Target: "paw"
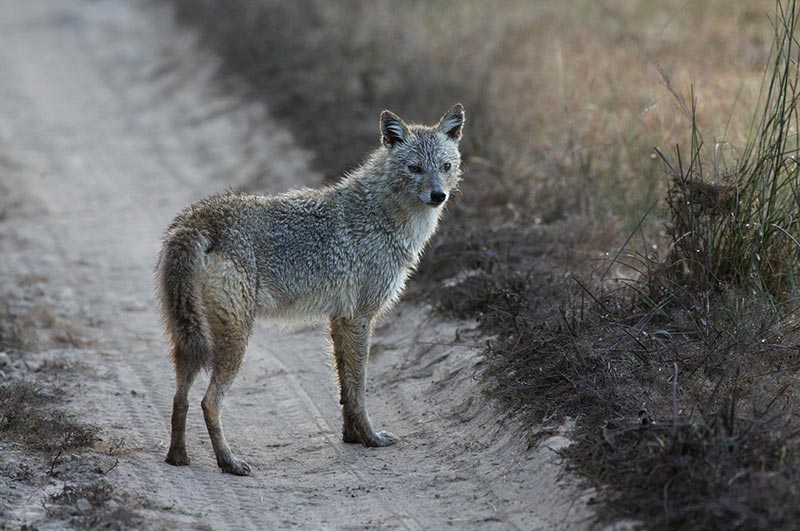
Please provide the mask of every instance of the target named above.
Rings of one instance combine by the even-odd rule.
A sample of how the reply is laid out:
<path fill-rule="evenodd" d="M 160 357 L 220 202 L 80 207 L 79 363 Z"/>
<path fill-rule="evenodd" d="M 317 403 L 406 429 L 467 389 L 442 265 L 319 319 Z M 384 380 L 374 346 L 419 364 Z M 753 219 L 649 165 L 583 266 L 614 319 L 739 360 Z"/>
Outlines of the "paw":
<path fill-rule="evenodd" d="M 219 467 L 221 468 L 223 472 L 239 476 L 247 476 L 251 475 L 251 467 L 244 461 L 231 456 L 229 460 L 218 462 Z"/>
<path fill-rule="evenodd" d="M 360 429 L 356 427 L 355 423 L 351 424 L 345 423 L 343 427 L 343 439 L 344 443 L 362 444 L 367 447 L 383 447 L 392 445 L 396 443 L 398 438 L 389 432 L 375 432 L 370 426 L 366 429 Z"/>
<path fill-rule="evenodd" d="M 383 431 L 375 433 L 364 441 L 364 445 L 368 447 L 384 447 L 393 445 L 397 442 L 398 438 L 390 432 Z"/>
<path fill-rule="evenodd" d="M 185 448 L 181 448 L 180 450 L 176 450 L 170 449 L 167 456 L 165 460 L 168 464 L 175 466 L 185 466 L 190 464 L 190 459 L 188 456 Z"/>

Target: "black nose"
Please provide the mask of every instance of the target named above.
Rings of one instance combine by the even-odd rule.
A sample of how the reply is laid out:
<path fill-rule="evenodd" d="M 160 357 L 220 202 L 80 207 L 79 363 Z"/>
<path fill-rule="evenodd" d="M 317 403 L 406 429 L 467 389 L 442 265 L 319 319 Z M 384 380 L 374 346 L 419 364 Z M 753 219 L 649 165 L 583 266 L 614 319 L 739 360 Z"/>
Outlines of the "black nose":
<path fill-rule="evenodd" d="M 432 192 L 431 193 L 431 202 L 435 204 L 439 204 L 444 202 L 446 200 L 447 196 L 443 191 L 434 191 Z"/>

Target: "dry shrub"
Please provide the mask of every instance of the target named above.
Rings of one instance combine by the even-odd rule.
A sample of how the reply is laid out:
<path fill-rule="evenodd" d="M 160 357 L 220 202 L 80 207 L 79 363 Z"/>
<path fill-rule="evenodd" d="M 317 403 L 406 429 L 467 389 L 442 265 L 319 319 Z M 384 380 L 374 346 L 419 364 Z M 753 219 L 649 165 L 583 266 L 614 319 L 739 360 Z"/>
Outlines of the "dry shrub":
<path fill-rule="evenodd" d="M 100 507 L 112 498 L 113 488 L 110 484 L 103 480 L 92 483 L 80 484 L 65 484 L 60 491 L 51 496 L 51 500 L 61 505 L 72 505 L 80 499 L 86 499 L 93 507 Z"/>
<path fill-rule="evenodd" d="M 93 482 L 66 483 L 61 490 L 50 497 L 51 505 L 47 506 L 48 514 L 68 520 L 73 529 L 91 531 L 96 530 L 119 531 L 136 530 L 148 528 L 144 519 L 140 513 L 142 506 L 142 501 L 132 496 L 117 492 L 110 483 L 104 480 L 91 481 Z M 76 510 L 76 502 L 82 499 L 89 503 L 88 509 L 82 510 Z M 171 522 L 163 522 L 159 524 L 165 528 L 170 528 Z"/>
<path fill-rule="evenodd" d="M 589 290 L 602 275 L 605 265 L 594 274 L 581 272 L 593 280 L 545 278 L 515 270 L 494 269 L 492 276 L 474 274 L 479 283 L 462 282 L 458 297 L 444 298 L 450 311 L 461 300 L 460 316 L 476 316 L 492 336 L 487 351 L 491 392 L 533 426 L 556 423 L 567 417 L 577 419 L 574 445 L 564 451 L 570 465 L 602 493 L 597 518 L 607 523 L 622 517 L 641 519 L 651 529 L 792 529 L 800 516 L 800 494 L 795 485 L 800 473 L 800 422 L 797 403 L 800 360 L 796 334 L 786 332 L 785 323 L 793 317 L 777 312 L 767 298 L 755 299 L 748 293 L 699 294 L 678 286 L 654 300 L 644 296 L 645 285 L 625 286 L 606 292 Z M 539 258 L 551 262 L 556 256 Z"/>
<path fill-rule="evenodd" d="M 0 431 L 5 439 L 14 441 L 36 450 L 48 453 L 66 451 L 90 446 L 96 438 L 97 429 L 75 422 L 64 412 L 51 406 L 58 393 L 56 389 L 47 389 L 28 382 L 14 381 L 0 386 Z"/>

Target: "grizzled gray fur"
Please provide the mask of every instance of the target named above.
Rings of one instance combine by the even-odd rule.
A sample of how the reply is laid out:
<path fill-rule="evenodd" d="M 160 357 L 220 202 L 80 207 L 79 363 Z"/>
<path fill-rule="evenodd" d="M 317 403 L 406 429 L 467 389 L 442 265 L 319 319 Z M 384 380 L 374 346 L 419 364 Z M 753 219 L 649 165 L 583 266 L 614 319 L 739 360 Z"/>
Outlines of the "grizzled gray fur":
<path fill-rule="evenodd" d="M 381 145 L 364 164 L 337 183 L 320 189 L 305 189 L 274 196 L 228 193 L 210 197 L 182 211 L 166 232 L 156 271 L 157 287 L 167 333 L 172 342 L 177 387 L 173 404 L 171 442 L 166 461 L 174 465 L 190 464 L 184 443 L 189 390 L 200 369 L 210 370 L 210 384 L 201 404 L 219 467 L 225 472 L 249 476 L 251 467 L 233 455 L 223 435 L 220 419 L 223 398 L 240 368 L 255 318 L 328 319 L 340 389 L 344 441 L 378 447 L 394 444 L 396 438 L 388 432 L 375 432 L 368 416 L 365 401 L 366 370 L 371 332 L 375 319 L 398 299 L 426 244 L 436 229 L 443 205 L 460 181 L 460 155 L 458 147 L 465 114 L 461 105 L 454 105 L 435 126 L 406 125 L 396 114 L 385 110 L 380 118 Z"/>

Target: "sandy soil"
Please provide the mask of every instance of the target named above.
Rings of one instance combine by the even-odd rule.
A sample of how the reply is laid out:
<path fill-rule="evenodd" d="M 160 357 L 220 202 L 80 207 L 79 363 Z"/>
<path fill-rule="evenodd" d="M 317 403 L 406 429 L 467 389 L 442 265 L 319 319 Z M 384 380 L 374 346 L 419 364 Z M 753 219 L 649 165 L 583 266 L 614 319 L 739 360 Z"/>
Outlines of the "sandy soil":
<path fill-rule="evenodd" d="M 480 371 L 479 341 L 468 323 L 443 322 L 422 308 L 405 302 L 377 328 L 368 386 L 369 409 L 378 429 L 389 429 L 402 439 L 394 448 L 372 449 L 341 443 L 339 410 L 324 325 L 286 332 L 262 326 L 255 334 L 242 371 L 226 401 L 224 420 L 229 443 L 253 468 L 253 477 L 224 476 L 216 467 L 199 406 L 206 382 L 198 381 L 191 396 L 188 431 L 191 467 L 174 468 L 164 463 L 173 385 L 171 368 L 153 296 L 152 273 L 162 231 L 180 208 L 210 193 L 259 181 L 267 192 L 320 182 L 308 166 L 308 157 L 263 109 L 224 93 L 215 81 L 216 60 L 201 51 L 193 35 L 175 25 L 167 8 L 153 2 L 54 0 L 0 2 L 0 179 L 14 206 L 0 222 L 0 264 L 7 294 L 24 278 L 37 285 L 28 303 L 50 306 L 56 315 L 35 332 L 47 336 L 47 326 L 68 334 L 69 344 L 28 353 L 27 368 L 54 358 L 83 367 L 78 376 L 64 377 L 59 383 L 69 395 L 68 409 L 86 423 L 100 427 L 102 442 L 125 440 L 125 451 L 117 453 L 118 464 L 104 476 L 118 492 L 126 493 L 147 528 L 212 529 L 390 529 L 581 529 L 588 515 L 583 495 L 571 487 L 553 450 L 568 443 L 564 436 L 550 436 L 529 450 L 528 433 L 496 411 L 474 376 Z M 2 527 L 17 529 L 25 523 L 52 530 L 66 524 L 46 511 L 46 500 L 60 485 L 55 477 L 43 486 L 2 483 Z M 22 366 L 16 355 L 11 368 Z"/>

